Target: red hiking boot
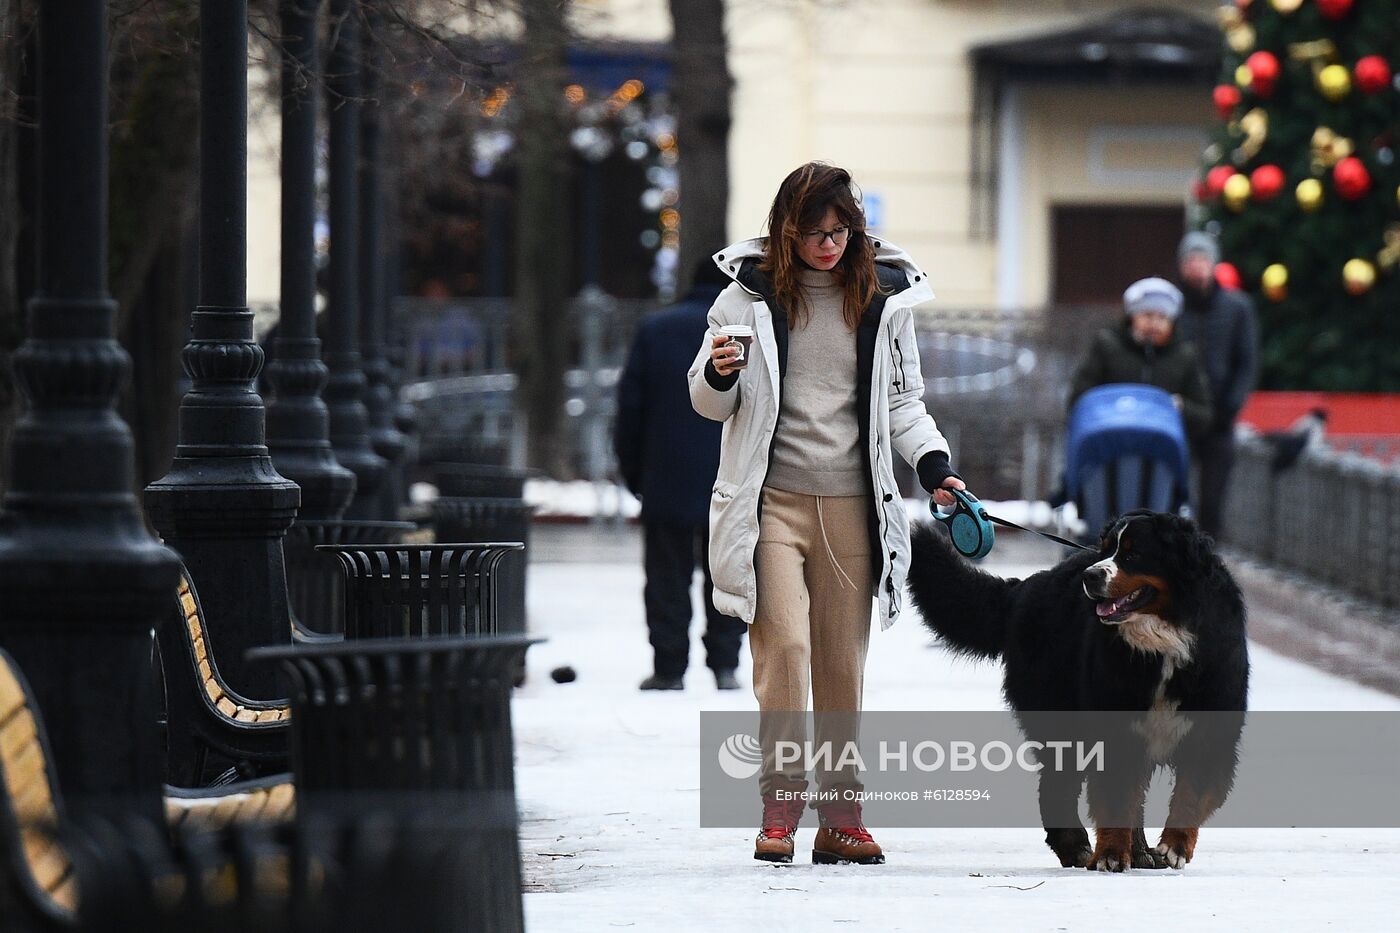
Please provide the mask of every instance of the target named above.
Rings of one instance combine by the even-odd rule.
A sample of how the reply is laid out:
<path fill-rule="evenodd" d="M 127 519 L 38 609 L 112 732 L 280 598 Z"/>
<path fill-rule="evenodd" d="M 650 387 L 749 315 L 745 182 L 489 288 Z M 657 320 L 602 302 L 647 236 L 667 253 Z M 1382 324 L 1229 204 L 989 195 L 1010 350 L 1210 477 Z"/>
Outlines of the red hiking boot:
<path fill-rule="evenodd" d="M 885 860 L 882 850 L 862 823 L 860 803 L 852 802 L 821 804 L 818 808 L 820 826 L 814 842 L 813 855 L 813 864 L 883 864 Z"/>
<path fill-rule="evenodd" d="M 761 827 L 755 843 L 754 859 L 782 863 L 792 863 L 794 851 L 794 834 L 798 827 L 805 804 L 800 796 L 792 800 L 779 800 L 775 793 L 762 797 L 763 811 Z"/>

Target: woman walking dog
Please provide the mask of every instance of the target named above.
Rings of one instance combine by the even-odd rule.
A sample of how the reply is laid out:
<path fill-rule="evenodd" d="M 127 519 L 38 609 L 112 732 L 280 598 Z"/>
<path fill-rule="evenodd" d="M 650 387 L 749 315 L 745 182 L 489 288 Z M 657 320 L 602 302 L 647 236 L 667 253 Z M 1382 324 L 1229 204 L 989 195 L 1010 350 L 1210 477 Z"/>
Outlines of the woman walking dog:
<path fill-rule="evenodd" d="M 716 608 L 749 623 L 754 687 L 760 711 L 762 821 L 754 858 L 789 862 L 806 799 L 816 798 L 820 825 L 812 852 L 815 863 L 883 863 L 883 852 L 862 823 L 859 775 L 846 768 L 818 773 L 818 793 L 809 796 L 801 763 L 778 768 L 774 746 L 779 738 L 801 742 L 809 687 L 817 719 L 817 745 L 851 741 L 860 709 L 873 599 L 884 628 L 899 617 L 909 559 L 909 526 L 893 472 L 893 450 L 915 467 L 921 484 L 942 506 L 953 504 L 948 489 L 966 488 L 950 466 L 949 447 L 926 408 L 911 308 L 934 297 L 925 276 L 902 250 L 865 232 L 863 214 L 847 171 L 815 161 L 799 167 L 781 183 L 768 217 L 768 237 L 735 244 L 714 258 L 732 280 L 708 313 L 709 333 L 688 373 L 692 402 L 699 414 L 724 423 L 719 468 L 710 506 L 710 558 Z"/>

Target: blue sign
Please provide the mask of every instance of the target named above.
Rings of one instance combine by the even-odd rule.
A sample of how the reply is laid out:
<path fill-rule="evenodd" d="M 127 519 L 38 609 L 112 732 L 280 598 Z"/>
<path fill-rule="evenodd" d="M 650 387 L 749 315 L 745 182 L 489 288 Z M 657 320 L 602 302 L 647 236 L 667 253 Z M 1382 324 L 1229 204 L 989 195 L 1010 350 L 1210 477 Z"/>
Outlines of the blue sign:
<path fill-rule="evenodd" d="M 866 224 L 868 229 L 874 230 L 883 226 L 883 199 L 880 194 L 866 190 L 863 194 L 862 201 L 866 218 Z"/>

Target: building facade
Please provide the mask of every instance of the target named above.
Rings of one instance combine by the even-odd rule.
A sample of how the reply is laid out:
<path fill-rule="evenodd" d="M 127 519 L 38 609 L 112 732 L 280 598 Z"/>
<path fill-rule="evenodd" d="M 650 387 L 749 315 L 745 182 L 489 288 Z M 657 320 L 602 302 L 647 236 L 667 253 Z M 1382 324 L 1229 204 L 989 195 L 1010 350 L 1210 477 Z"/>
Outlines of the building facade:
<path fill-rule="evenodd" d="M 1213 114 L 1210 99 L 1220 41 L 1211 21 L 1216 0 L 1159 0 L 1150 8 L 1109 0 L 729 0 L 726 13 L 729 67 L 735 81 L 730 149 L 731 194 L 727 226 L 732 240 L 760 234 L 772 194 L 788 170 L 809 159 L 827 160 L 850 169 L 863 190 L 872 227 L 914 255 L 930 274 L 941 306 L 1016 309 L 1111 300 L 1135 276 L 1169 271 Z M 277 299 L 276 108 L 264 108 L 250 123 L 250 301 Z M 575 0 L 575 26 L 583 41 L 667 44 L 671 38 L 668 0 Z"/>

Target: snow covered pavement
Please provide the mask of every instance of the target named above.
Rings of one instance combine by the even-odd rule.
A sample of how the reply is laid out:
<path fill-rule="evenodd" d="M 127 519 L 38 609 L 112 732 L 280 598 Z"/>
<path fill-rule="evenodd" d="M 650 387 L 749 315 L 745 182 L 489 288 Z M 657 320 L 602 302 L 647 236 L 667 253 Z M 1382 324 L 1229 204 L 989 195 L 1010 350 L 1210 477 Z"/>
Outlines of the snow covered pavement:
<path fill-rule="evenodd" d="M 812 866 L 809 858 L 815 821 L 809 817 L 798 835 L 798 859 L 790 866 L 770 866 L 751 860 L 753 829 L 699 829 L 699 711 L 753 709 L 751 691 L 716 692 L 695 630 L 686 691 L 641 695 L 636 685 L 651 669 L 643 616 L 641 562 L 625 558 L 631 549 L 613 547 L 594 562 L 534 562 L 530 567 L 529 590 L 531 627 L 550 641 L 530 649 L 528 683 L 516 693 L 514 709 L 527 927 L 534 933 L 628 929 L 641 931 L 1022 929 L 1070 930 L 1165 923 L 1179 928 L 1247 930 L 1394 929 L 1400 908 L 1400 830 L 1265 830 L 1205 828 L 1195 860 L 1185 871 L 1142 871 L 1110 876 L 1056 867 L 1037 830 L 872 829 L 888 854 L 885 866 Z M 873 634 L 867 672 L 867 708 L 874 710 L 1000 710 L 999 668 L 954 659 L 934 646 L 912 612 L 887 632 Z M 1400 710 L 1400 699 L 1349 683 L 1255 646 L 1251 701 L 1254 709 Z M 991 569 L 1016 576 L 1058 560 L 1059 550 L 1001 546 Z M 556 685 L 548 672 L 564 663 L 577 669 L 577 682 Z"/>

